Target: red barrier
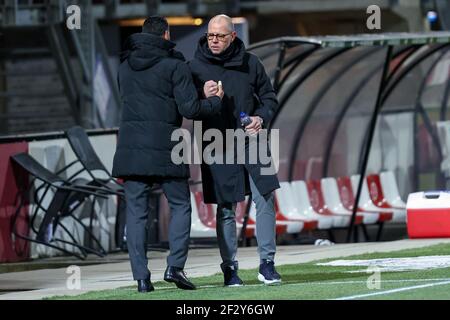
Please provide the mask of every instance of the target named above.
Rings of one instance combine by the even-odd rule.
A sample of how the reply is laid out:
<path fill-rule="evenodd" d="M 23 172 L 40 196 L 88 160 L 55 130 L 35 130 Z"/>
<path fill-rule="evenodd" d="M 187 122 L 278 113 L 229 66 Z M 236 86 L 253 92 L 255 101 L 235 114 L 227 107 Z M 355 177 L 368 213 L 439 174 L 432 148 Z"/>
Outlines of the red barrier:
<path fill-rule="evenodd" d="M 18 142 L 20 143 L 0 144 L 0 262 L 13 262 L 25 260 L 29 259 L 29 243 L 23 240 L 15 238 L 12 233 L 11 224 L 13 218 L 17 207 L 18 195 L 19 189 L 28 187 L 28 176 L 14 165 L 10 160 L 10 156 L 22 152 L 28 152 L 28 143 L 24 142 Z M 27 234 L 29 229 L 28 212 L 28 205 L 26 205 L 20 213 L 16 224 L 17 230 L 20 234 Z"/>

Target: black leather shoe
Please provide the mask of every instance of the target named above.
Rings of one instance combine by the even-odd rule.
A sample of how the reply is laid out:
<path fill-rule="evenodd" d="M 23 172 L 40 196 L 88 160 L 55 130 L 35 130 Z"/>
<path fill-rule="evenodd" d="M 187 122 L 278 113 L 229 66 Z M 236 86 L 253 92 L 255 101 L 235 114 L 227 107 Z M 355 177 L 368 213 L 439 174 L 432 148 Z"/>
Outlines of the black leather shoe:
<path fill-rule="evenodd" d="M 140 292 L 142 293 L 154 291 L 154 288 L 149 278 L 144 280 L 137 280 L 138 286 L 138 292 Z"/>
<path fill-rule="evenodd" d="M 194 284 L 187 278 L 185 273 L 182 268 L 173 267 L 169 266 L 168 268 L 167 266 L 164 276 L 164 280 L 168 282 L 175 283 L 176 286 L 181 289 L 188 290 L 195 290 L 196 288 Z"/>

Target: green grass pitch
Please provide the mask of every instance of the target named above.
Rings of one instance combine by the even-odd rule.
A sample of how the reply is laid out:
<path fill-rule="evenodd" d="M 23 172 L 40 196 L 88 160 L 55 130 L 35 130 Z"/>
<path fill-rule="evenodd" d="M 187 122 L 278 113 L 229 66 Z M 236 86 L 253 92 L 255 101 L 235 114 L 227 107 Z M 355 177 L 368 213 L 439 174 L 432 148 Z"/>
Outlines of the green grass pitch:
<path fill-rule="evenodd" d="M 351 299 L 450 299 L 450 268 L 397 272 L 381 272 L 380 277 L 379 288 L 369 288 L 367 284 L 368 278 L 372 275 L 365 272 L 349 273 L 348 271 L 365 269 L 362 267 L 346 267 L 320 266 L 316 263 L 337 260 L 337 258 L 301 264 L 277 266 L 277 270 L 282 276 L 283 285 L 273 286 L 265 286 L 257 280 L 257 269 L 247 270 L 240 270 L 239 274 L 246 286 L 230 288 L 224 287 L 222 273 L 211 276 L 191 279 L 197 285 L 198 289 L 194 291 L 186 291 L 178 289 L 173 285 L 163 281 L 154 283 L 156 290 L 149 293 L 138 293 L 135 287 L 126 287 L 113 290 L 97 291 L 75 296 L 54 297 L 50 299 L 71 299 L 94 300 L 123 299 L 194 300 L 230 300 L 275 300 L 279 299 L 294 300 Z M 446 244 L 435 245 L 435 246 L 384 253 L 374 253 L 348 257 L 344 259 L 366 259 L 412 257 L 439 255 L 450 255 L 450 245 Z"/>

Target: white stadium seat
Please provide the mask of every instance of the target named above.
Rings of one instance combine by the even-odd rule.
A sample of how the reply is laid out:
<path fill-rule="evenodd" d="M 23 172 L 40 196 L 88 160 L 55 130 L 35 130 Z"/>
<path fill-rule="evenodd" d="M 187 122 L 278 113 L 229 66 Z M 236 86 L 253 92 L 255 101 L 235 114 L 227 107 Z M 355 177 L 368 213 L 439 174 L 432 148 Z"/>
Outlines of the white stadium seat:
<path fill-rule="evenodd" d="M 360 198 L 359 205 L 362 209 L 370 211 L 375 211 L 387 213 L 392 213 L 394 218 L 389 222 L 405 222 L 406 214 L 405 210 L 392 208 L 393 207 L 381 207 L 374 204 L 370 195 L 366 179 L 363 181 Z M 354 194 L 356 194 L 360 177 L 360 175 L 353 175 L 351 178 L 352 186 Z"/>
<path fill-rule="evenodd" d="M 340 213 L 344 212 L 351 215 L 352 212 L 345 208 L 342 203 L 340 198 L 338 186 L 335 178 L 330 177 L 328 178 L 321 179 L 321 183 L 324 196 L 325 202 L 332 212 Z M 358 215 L 363 215 L 363 224 L 373 224 L 378 221 L 379 215 L 366 213 L 366 214 L 359 212 Z"/>
<path fill-rule="evenodd" d="M 394 207 L 406 209 L 406 203 L 401 199 L 398 188 L 395 176 L 392 171 L 380 172 L 380 180 L 384 195 L 388 203 Z"/>
<path fill-rule="evenodd" d="M 191 226 L 190 237 L 193 238 L 211 238 L 216 237 L 216 229 L 206 225 L 202 222 L 199 216 L 199 213 L 197 203 L 193 192 L 191 192 L 191 203 L 192 211 L 191 222 Z"/>
<path fill-rule="evenodd" d="M 281 188 L 279 189 L 281 194 L 287 194 L 290 200 L 290 210 L 286 209 L 285 213 L 289 218 L 294 219 L 297 217 L 302 217 L 309 219 L 318 221 L 317 228 L 320 230 L 325 230 L 329 229 L 333 227 L 333 218 L 323 215 L 316 213 L 313 209 L 310 203 L 306 187 L 304 181 L 292 181 L 291 183 L 285 182 L 280 183 Z"/>

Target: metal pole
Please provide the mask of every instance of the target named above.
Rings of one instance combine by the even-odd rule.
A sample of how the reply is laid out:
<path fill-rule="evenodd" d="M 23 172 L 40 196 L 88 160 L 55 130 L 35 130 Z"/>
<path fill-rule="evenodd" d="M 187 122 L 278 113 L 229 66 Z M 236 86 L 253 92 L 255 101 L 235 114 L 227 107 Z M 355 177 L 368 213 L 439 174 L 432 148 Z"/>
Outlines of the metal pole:
<path fill-rule="evenodd" d="M 438 150 L 439 160 L 442 161 L 442 154 L 439 143 L 439 139 L 433 131 L 432 125 L 430 120 L 427 115 L 421 103 L 421 99 L 425 90 L 427 81 L 432 72 L 438 63 L 447 52 L 448 52 L 449 48 L 447 48 L 435 59 L 426 72 L 421 83 L 418 93 L 416 97 L 414 116 L 413 130 L 414 160 L 414 190 L 418 190 L 419 172 L 420 159 L 419 154 L 419 144 L 418 129 L 418 125 L 419 113 L 422 117 L 425 125 L 425 127 L 431 136 L 437 150 Z"/>
<path fill-rule="evenodd" d="M 402 69 L 397 77 L 391 81 L 390 76 L 388 81 L 386 81 L 389 85 L 383 93 L 381 100 L 381 104 L 385 104 L 384 103 L 402 79 L 418 64 L 429 56 L 445 47 L 450 45 L 450 43 L 443 43 L 445 44 L 440 44 L 433 47 L 424 52 L 421 56 L 417 58 Z"/>
<path fill-rule="evenodd" d="M 382 105 L 381 100 L 382 94 L 387 84 L 387 79 L 389 72 L 389 68 L 391 60 L 393 48 L 392 46 L 388 46 L 387 50 L 385 63 L 383 68 L 383 72 L 381 77 L 380 84 L 374 111 L 372 118 L 370 122 L 369 132 L 370 132 L 368 141 L 363 147 L 363 154 L 364 152 L 363 161 L 360 170 L 360 179 L 358 185 L 357 192 L 355 198 L 355 204 L 353 208 L 352 213 L 350 224 L 347 236 L 347 242 L 350 242 L 351 240 L 354 227 L 356 215 L 359 205 L 359 201 L 366 171 L 370 153 L 370 146 L 372 142 L 375 130 L 377 120 L 377 116 L 380 110 Z"/>
<path fill-rule="evenodd" d="M 318 90 L 307 109 L 304 117 L 299 123 L 299 125 L 296 131 L 289 159 L 289 164 L 288 177 L 289 181 L 292 181 L 294 173 L 295 161 L 299 147 L 300 142 L 309 120 L 317 107 L 322 100 L 325 95 L 332 86 L 344 75 L 350 70 L 352 66 L 357 64 L 362 60 L 377 52 L 380 48 L 374 47 L 376 48 L 370 50 L 370 52 L 365 51 L 361 53 L 354 59 L 347 63 L 343 65 L 336 71 L 334 75 L 330 76 L 323 86 Z"/>
<path fill-rule="evenodd" d="M 440 115 L 440 119 L 441 121 L 445 121 L 447 117 L 447 115 L 448 99 L 450 95 L 450 82 L 448 79 L 447 82 L 441 105 Z"/>
<path fill-rule="evenodd" d="M 431 48 L 426 51 L 402 69 L 399 72 L 398 76 L 394 78 L 392 77 L 392 73 L 389 75 L 386 81 L 387 86 L 382 94 L 381 101 L 381 106 L 385 103 L 396 87 L 407 74 L 416 66 L 428 57 L 434 53 L 450 45 L 450 43 L 444 43 L 446 44 L 441 44 Z M 361 146 L 361 150 L 362 150 L 370 134 L 369 130 L 365 133 L 365 137 Z M 359 160 L 359 167 L 363 166 L 362 165 L 363 159 L 363 152 L 361 152 Z"/>
<path fill-rule="evenodd" d="M 281 75 L 281 71 L 283 67 L 284 58 L 286 50 L 286 45 L 283 41 L 281 44 L 280 42 L 280 51 L 276 69 L 275 71 L 273 87 L 276 93 L 277 91 L 278 93 L 280 76 Z"/>
<path fill-rule="evenodd" d="M 278 87 L 278 92 L 282 86 L 292 73 L 298 66 L 301 63 L 315 51 L 320 48 L 319 46 L 315 46 L 310 49 L 306 50 L 297 56 L 296 55 L 295 59 L 291 59 L 287 60 L 283 67 L 283 68 L 287 68 L 290 64 L 291 65 L 290 69 L 284 74 L 282 79 L 280 79 Z"/>
<path fill-rule="evenodd" d="M 269 128 L 271 129 L 276 120 L 289 98 L 302 83 L 312 74 L 316 71 L 323 65 L 337 56 L 349 50 L 348 48 L 342 48 L 334 50 L 329 54 L 325 55 L 318 61 L 307 69 L 296 78 L 288 89 L 286 89 L 286 93 L 279 97 L 279 106 L 270 123 Z"/>
<path fill-rule="evenodd" d="M 344 103 L 342 110 L 339 114 L 335 123 L 327 138 L 328 143 L 325 152 L 324 159 L 322 169 L 324 177 L 328 176 L 328 169 L 331 156 L 331 152 L 334 145 L 334 142 L 337 137 L 337 134 L 341 124 L 345 117 L 349 108 L 351 107 L 352 103 L 357 96 L 360 92 L 370 81 L 376 74 L 377 70 L 382 67 L 383 67 L 384 63 L 378 65 L 374 68 L 370 70 L 368 74 L 361 80 L 347 99 Z"/>
<path fill-rule="evenodd" d="M 343 103 L 342 111 L 339 115 L 337 120 L 332 130 L 329 135 L 328 140 L 327 148 L 325 154 L 323 166 L 324 177 L 328 175 L 328 168 L 331 152 L 339 129 L 341 124 L 352 104 L 354 100 L 358 95 L 359 93 L 376 74 L 378 69 L 380 69 L 384 66 L 384 62 L 382 61 L 375 67 L 369 71 L 365 78 L 361 80 L 347 100 Z M 419 47 L 413 48 L 412 47 L 405 48 L 394 54 L 394 58 L 399 56 L 405 52 L 409 50 L 411 51 L 403 57 L 403 58 L 391 72 L 387 80 L 388 83 L 389 80 L 396 72 L 400 67 Z"/>

